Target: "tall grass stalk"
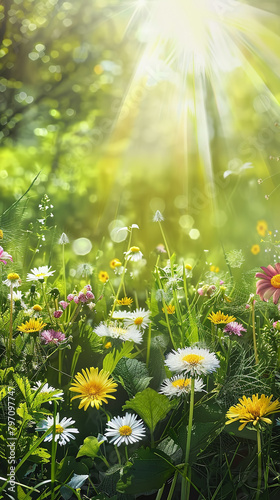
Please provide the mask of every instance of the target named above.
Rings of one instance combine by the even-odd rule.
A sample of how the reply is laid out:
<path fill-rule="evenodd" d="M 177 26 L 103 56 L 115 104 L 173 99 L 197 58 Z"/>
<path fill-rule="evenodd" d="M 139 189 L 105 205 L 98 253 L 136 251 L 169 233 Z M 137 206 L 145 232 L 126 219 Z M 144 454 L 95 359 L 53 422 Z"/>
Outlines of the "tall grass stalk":
<path fill-rule="evenodd" d="M 54 423 L 52 432 L 52 436 L 51 457 L 51 500 L 55 500 L 55 485 L 56 465 L 56 459 L 57 445 L 57 441 L 55 440 L 56 436 L 56 422 L 57 408 L 57 404 L 54 400 L 53 403 L 54 407 L 53 416 L 53 421 Z"/>
<path fill-rule="evenodd" d="M 258 461 L 257 459 L 258 465 L 258 472 L 257 489 L 256 500 L 259 500 L 261 490 L 262 472 L 262 455 L 261 440 L 261 436 L 259 424 L 256 425 L 257 437 L 257 453 Z"/>
<path fill-rule="evenodd" d="M 195 383 L 195 379 L 192 375 L 191 380 L 190 402 L 189 415 L 188 427 L 187 436 L 186 450 L 185 459 L 185 466 L 183 472 L 182 484 L 181 489 L 181 500 L 189 500 L 190 488 L 187 488 L 187 478 L 190 472 L 189 461 L 191 443 L 192 425 L 193 420 L 194 402 L 194 393 Z"/>

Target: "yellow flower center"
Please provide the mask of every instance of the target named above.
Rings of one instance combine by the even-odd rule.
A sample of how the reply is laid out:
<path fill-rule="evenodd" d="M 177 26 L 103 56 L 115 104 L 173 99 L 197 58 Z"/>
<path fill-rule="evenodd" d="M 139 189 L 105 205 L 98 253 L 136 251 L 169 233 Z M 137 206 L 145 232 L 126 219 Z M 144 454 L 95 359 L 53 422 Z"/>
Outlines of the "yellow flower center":
<path fill-rule="evenodd" d="M 127 333 L 127 330 L 120 327 L 112 327 L 112 332 L 118 335 L 123 335 Z"/>
<path fill-rule="evenodd" d="M 33 306 L 33 310 L 36 311 L 40 311 L 38 312 L 42 311 L 42 307 L 40 305 L 36 304 Z"/>
<path fill-rule="evenodd" d="M 60 425 L 59 424 L 55 426 L 55 433 L 58 434 L 62 434 L 64 430 L 64 428 Z"/>
<path fill-rule="evenodd" d="M 138 247 L 135 246 L 131 247 L 129 251 L 135 253 L 139 252 L 140 250 L 140 248 Z"/>
<path fill-rule="evenodd" d="M 182 359 L 188 363 L 188 364 L 195 365 L 199 364 L 204 358 L 205 357 L 195 354 L 189 354 L 185 356 Z"/>
<path fill-rule="evenodd" d="M 271 279 L 271 285 L 275 288 L 279 289 L 280 287 L 280 274 L 278 274 L 274 276 Z"/>
<path fill-rule="evenodd" d="M 185 267 L 186 270 L 192 270 L 192 266 L 190 264 L 186 264 Z"/>
<path fill-rule="evenodd" d="M 38 277 L 45 277 L 46 275 L 46 273 L 39 273 L 34 276 Z"/>
<path fill-rule="evenodd" d="M 179 389 L 183 389 L 189 386 L 191 381 L 191 379 L 185 379 L 181 378 L 173 381 L 172 384 L 174 387 L 178 387 Z"/>
<path fill-rule="evenodd" d="M 128 436 L 132 434 L 132 428 L 130 426 L 124 425 L 119 428 L 119 432 L 121 436 Z"/>
<path fill-rule="evenodd" d="M 141 325 L 143 322 L 143 317 L 137 317 L 136 319 L 135 317 L 134 324 L 137 325 Z"/>
<path fill-rule="evenodd" d="M 13 281 L 18 280 L 20 278 L 18 274 L 16 273 L 9 273 L 7 277 L 8 280 Z"/>

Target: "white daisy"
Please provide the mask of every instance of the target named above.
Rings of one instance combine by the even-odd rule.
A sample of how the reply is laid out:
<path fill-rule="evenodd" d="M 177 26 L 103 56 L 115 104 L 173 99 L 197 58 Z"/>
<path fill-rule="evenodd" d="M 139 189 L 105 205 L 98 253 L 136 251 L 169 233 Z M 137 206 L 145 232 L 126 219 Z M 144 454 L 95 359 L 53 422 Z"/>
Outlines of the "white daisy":
<path fill-rule="evenodd" d="M 56 392 L 53 396 L 52 394 L 52 399 L 55 400 L 59 400 L 63 401 L 63 397 L 64 393 L 63 391 L 59 392 L 57 392 L 60 389 L 56 389 L 53 387 L 48 385 L 48 383 L 43 383 L 39 381 L 38 380 L 32 388 L 32 390 L 37 391 L 41 394 L 48 393 L 48 394 L 51 393 Z M 51 404 L 51 401 L 48 402 Z"/>
<path fill-rule="evenodd" d="M 26 280 L 29 281 L 33 281 L 44 280 L 44 278 L 51 276 L 56 272 L 54 271 L 50 271 L 51 267 L 46 266 L 42 266 L 37 268 L 31 269 L 31 273 L 28 273 L 27 276 Z"/>
<path fill-rule="evenodd" d="M 9 287 L 14 287 L 12 288 L 18 287 L 21 285 L 21 281 L 20 276 L 16 273 L 12 272 L 7 275 L 7 278 L 4 282 L 3 280 L 3 284 L 7 285 Z"/>
<path fill-rule="evenodd" d="M 56 416 L 55 425 L 55 441 L 60 445 L 64 445 L 72 439 L 76 439 L 73 433 L 79 433 L 78 429 L 72 427 L 68 427 L 76 422 L 70 418 L 64 417 L 59 423 L 59 412 Z M 36 430 L 45 432 L 53 426 L 54 422 L 54 417 L 47 417 L 46 419 L 39 421 Z M 52 429 L 49 434 L 45 437 L 44 441 L 52 441 L 53 435 Z"/>
<path fill-rule="evenodd" d="M 181 375 L 177 375 L 169 379 L 165 379 L 162 383 L 159 392 L 171 398 L 176 396 L 177 397 L 188 394 L 191 389 L 191 378 L 186 378 Z M 195 386 L 194 388 L 195 392 L 201 392 L 205 384 L 203 382 L 200 378 L 195 379 Z"/>
<path fill-rule="evenodd" d="M 137 416 L 133 414 L 126 413 L 124 417 L 115 417 L 106 424 L 106 428 L 104 433 L 106 437 L 112 438 L 109 442 L 115 445 L 119 446 L 123 443 L 127 444 L 126 445 L 135 443 L 142 439 L 146 434 L 144 425 L 142 420 L 137 420 Z"/>
<path fill-rule="evenodd" d="M 22 308 L 26 308 L 26 304 L 23 301 L 23 295 L 21 291 L 13 291 L 13 301 L 15 302 L 19 301 L 21 305 Z M 11 294 L 8 294 L 8 300 L 11 300 Z"/>
<path fill-rule="evenodd" d="M 127 312 L 126 315 L 124 319 L 124 324 L 126 327 L 135 326 L 146 329 L 151 321 L 149 315 L 150 317 L 150 311 L 146 311 L 145 309 L 139 308 L 132 312 Z"/>
<path fill-rule="evenodd" d="M 142 334 L 137 327 L 133 327 L 125 328 L 119 326 L 118 322 L 108 324 L 102 323 L 95 328 L 94 331 L 98 336 L 102 337 L 106 336 L 107 337 L 116 338 L 120 339 L 124 341 L 132 341 L 136 343 L 141 343 L 143 339 L 142 338 Z"/>
<path fill-rule="evenodd" d="M 136 262 L 142 259 L 143 255 L 143 253 L 141 252 L 139 247 L 133 246 L 127 251 L 129 252 L 124 252 L 124 254 L 127 258 L 127 260 L 129 260 L 133 262 Z"/>
<path fill-rule="evenodd" d="M 190 373 L 191 376 L 200 375 L 206 375 L 215 371 L 219 366 L 219 361 L 216 357 L 214 353 L 210 353 L 208 349 L 206 349 L 195 347 L 188 347 L 183 349 L 179 348 L 176 352 L 175 350 L 167 355 L 165 363 L 171 371 L 179 373 Z"/>

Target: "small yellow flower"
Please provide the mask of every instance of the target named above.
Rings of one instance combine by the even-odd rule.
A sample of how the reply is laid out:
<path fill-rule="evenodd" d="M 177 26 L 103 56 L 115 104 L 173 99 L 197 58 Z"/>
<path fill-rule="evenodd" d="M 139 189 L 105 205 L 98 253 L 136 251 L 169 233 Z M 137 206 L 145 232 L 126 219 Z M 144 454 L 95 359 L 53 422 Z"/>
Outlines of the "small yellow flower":
<path fill-rule="evenodd" d="M 107 272 L 105 271 L 100 271 L 98 275 L 99 280 L 103 283 L 107 282 L 109 280 L 109 276 Z"/>
<path fill-rule="evenodd" d="M 192 266 L 189 264 L 185 264 L 185 269 L 191 271 L 192 270 Z"/>
<path fill-rule="evenodd" d="M 134 300 L 130 297 L 126 297 L 128 296 L 125 297 L 121 299 L 116 300 L 116 305 L 118 306 L 127 305 L 131 305 L 133 301 Z"/>
<path fill-rule="evenodd" d="M 3 232 L 0 228 L 0 239 L 3 239 Z"/>
<path fill-rule="evenodd" d="M 120 260 L 116 258 L 110 261 L 110 267 L 113 269 L 117 268 L 115 267 L 120 267 L 122 265 Z"/>
<path fill-rule="evenodd" d="M 260 246 L 257 244 L 253 245 L 251 248 L 251 252 L 253 255 L 257 255 L 260 251 Z"/>
<path fill-rule="evenodd" d="M 91 367 L 90 369 L 86 368 L 86 370 L 82 369 L 82 374 L 78 372 L 75 377 L 74 381 L 69 391 L 80 393 L 78 395 L 73 397 L 71 401 L 77 398 L 82 399 L 79 405 L 79 409 L 84 408 L 85 412 L 89 406 L 99 408 L 103 402 L 108 403 L 107 398 L 115 399 L 116 398 L 109 393 L 115 392 L 117 385 L 112 378 L 108 378 L 109 374 L 101 370 L 98 374 L 98 368 Z"/>
<path fill-rule="evenodd" d="M 213 265 L 211 266 L 210 267 L 210 271 L 213 272 L 218 273 L 219 271 L 219 267 L 218 267 L 214 265 Z"/>
<path fill-rule="evenodd" d="M 29 319 L 31 320 L 27 321 L 18 327 L 18 330 L 25 333 L 29 333 L 38 332 L 43 329 L 46 325 L 46 323 L 43 323 L 43 321 L 39 319 Z"/>
<path fill-rule="evenodd" d="M 258 234 L 264 237 L 266 234 L 268 227 L 267 222 L 264 220 L 259 220 L 256 227 Z"/>
<path fill-rule="evenodd" d="M 106 349 L 108 349 L 112 347 L 112 343 L 111 342 L 107 342 L 104 347 Z"/>
<path fill-rule="evenodd" d="M 42 311 L 42 307 L 38 304 L 35 304 L 32 309 L 37 312 L 41 312 Z"/>
<path fill-rule="evenodd" d="M 226 315 L 220 311 L 219 311 L 215 313 L 213 312 L 209 315 L 207 319 L 209 319 L 212 323 L 217 324 L 226 324 L 236 320 L 237 319 L 233 316 Z"/>
<path fill-rule="evenodd" d="M 166 312 L 169 314 L 174 314 L 175 312 L 175 306 L 170 304 L 168 305 L 166 305 Z M 162 311 L 165 312 L 165 308 L 162 308 Z"/>
<path fill-rule="evenodd" d="M 237 430 L 241 430 L 249 423 L 253 423 L 254 427 L 255 426 L 262 421 L 269 424 L 272 424 L 272 422 L 269 418 L 265 417 L 270 414 L 275 413 L 280 411 L 280 402 L 277 400 L 271 402 L 273 395 L 269 397 L 262 394 L 260 398 L 259 398 L 258 394 L 252 396 L 252 398 L 248 398 L 244 396 L 239 399 L 239 404 L 230 407 L 226 415 L 229 420 L 225 423 L 228 424 L 239 420 L 242 425 Z"/>

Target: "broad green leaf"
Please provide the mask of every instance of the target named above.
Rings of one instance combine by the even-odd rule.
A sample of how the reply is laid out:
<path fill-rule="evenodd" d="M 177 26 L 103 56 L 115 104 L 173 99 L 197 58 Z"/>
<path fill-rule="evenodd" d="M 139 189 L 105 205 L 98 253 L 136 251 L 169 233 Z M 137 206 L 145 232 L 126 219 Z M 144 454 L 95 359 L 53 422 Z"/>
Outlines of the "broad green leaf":
<path fill-rule="evenodd" d="M 28 403 L 30 402 L 32 394 L 32 392 L 30 384 L 28 378 L 24 376 L 22 377 L 15 373 L 13 376 L 15 381 L 17 384 L 23 395 Z"/>
<path fill-rule="evenodd" d="M 99 451 L 100 445 L 103 443 L 98 441 L 96 437 L 90 436 L 84 439 L 84 443 L 80 448 L 78 453 L 76 456 L 76 458 L 83 456 L 87 456 L 93 459 L 96 457 Z"/>
<path fill-rule="evenodd" d="M 0 369 L 0 380 L 3 384 L 4 382 L 6 377 L 13 372 L 14 372 L 14 368 L 12 367 L 8 367 L 10 368 Z"/>
<path fill-rule="evenodd" d="M 145 422 L 149 428 L 152 433 L 160 420 L 164 419 L 170 410 L 174 407 L 174 403 L 169 400 L 165 395 L 161 394 L 150 388 L 144 389 L 144 391 L 137 393 L 135 397 L 131 400 L 127 401 L 123 408 L 124 409 L 131 409 L 135 411 Z"/>
<path fill-rule="evenodd" d="M 103 370 L 109 373 L 112 373 L 116 367 L 121 358 L 125 357 L 129 357 L 130 354 L 134 347 L 133 343 L 131 342 L 125 342 L 121 348 L 120 350 L 121 351 L 114 349 L 109 353 L 106 355 L 103 361 Z"/>
<path fill-rule="evenodd" d="M 170 462 L 170 458 L 162 452 L 158 450 L 152 450 L 148 448 L 139 448 L 136 453 L 136 458 L 133 459 L 133 463 L 129 463 L 125 466 L 122 474 L 117 484 L 117 491 L 129 494 L 139 494 L 151 491 L 151 490 L 158 489 L 170 478 L 174 471 L 174 468 Z"/>
<path fill-rule="evenodd" d="M 224 428 L 224 413 L 217 404 L 209 403 L 195 408 L 192 429 L 191 442 L 190 463 L 193 463 L 196 459 L 211 443 L 220 433 Z M 172 438 L 180 445 L 183 451 L 185 450 L 187 437 L 187 421 L 185 421 L 178 430 L 176 434 L 171 430 L 169 433 Z"/>
<path fill-rule="evenodd" d="M 48 451 L 44 448 L 42 448 L 38 447 L 34 453 L 30 455 L 30 459 L 32 462 L 39 463 L 48 463 L 50 460 L 51 456 Z"/>
<path fill-rule="evenodd" d="M 144 363 L 139 361 L 136 359 L 122 358 L 118 363 L 114 371 L 114 374 L 125 389 L 130 397 L 132 397 L 138 392 L 140 392 L 147 388 L 152 377 L 149 377 L 149 373 Z"/>

